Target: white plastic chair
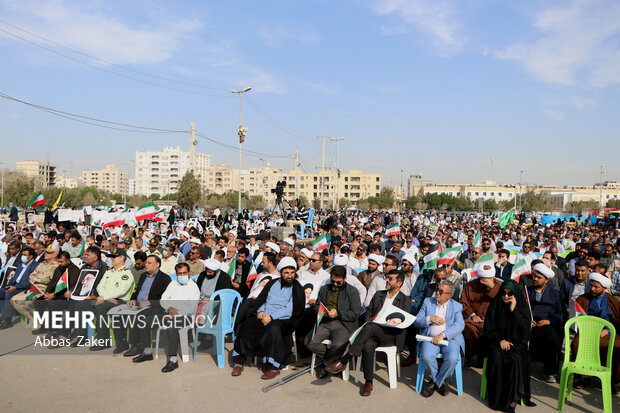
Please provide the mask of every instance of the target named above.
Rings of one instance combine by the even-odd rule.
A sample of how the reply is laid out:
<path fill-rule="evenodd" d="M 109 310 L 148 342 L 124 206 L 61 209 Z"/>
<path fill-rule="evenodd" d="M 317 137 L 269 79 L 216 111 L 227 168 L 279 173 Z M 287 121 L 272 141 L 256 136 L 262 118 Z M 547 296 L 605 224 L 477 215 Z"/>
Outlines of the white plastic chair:
<path fill-rule="evenodd" d="M 348 381 L 350 376 L 350 363 L 347 363 L 342 373 L 343 375 L 343 379 L 344 381 Z M 311 359 L 310 372 L 309 372 L 313 377 L 315 374 L 316 354 L 313 353 Z M 322 344 L 328 344 L 325 342 L 330 340 L 326 340 Z"/>
<path fill-rule="evenodd" d="M 192 330 L 194 345 L 197 346 L 196 339 L 195 329 L 193 327 L 193 323 L 179 330 L 179 334 L 181 353 L 183 362 L 189 362 L 189 349 L 188 336 L 187 332 L 191 329 Z M 165 325 L 158 328 L 156 333 L 155 354 L 155 359 L 158 359 L 159 347 L 159 343 L 160 333 L 162 329 L 167 329 Z"/>
<path fill-rule="evenodd" d="M 393 389 L 397 388 L 397 379 L 400 378 L 400 357 L 396 346 L 390 346 L 386 347 L 378 347 L 375 349 L 375 353 L 373 361 L 373 376 L 375 371 L 376 363 L 376 352 L 384 352 L 387 357 L 387 366 L 389 381 L 389 386 Z M 357 357 L 355 382 L 358 383 L 359 381 L 359 376 L 361 369 L 361 362 L 362 356 Z"/>

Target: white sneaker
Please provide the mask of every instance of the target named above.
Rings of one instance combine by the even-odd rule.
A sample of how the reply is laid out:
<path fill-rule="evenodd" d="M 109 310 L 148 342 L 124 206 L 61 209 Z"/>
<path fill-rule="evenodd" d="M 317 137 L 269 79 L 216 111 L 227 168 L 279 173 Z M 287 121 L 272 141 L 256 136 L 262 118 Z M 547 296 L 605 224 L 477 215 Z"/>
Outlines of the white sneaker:
<path fill-rule="evenodd" d="M 543 380 L 547 383 L 556 383 L 557 381 L 554 375 L 543 375 Z"/>

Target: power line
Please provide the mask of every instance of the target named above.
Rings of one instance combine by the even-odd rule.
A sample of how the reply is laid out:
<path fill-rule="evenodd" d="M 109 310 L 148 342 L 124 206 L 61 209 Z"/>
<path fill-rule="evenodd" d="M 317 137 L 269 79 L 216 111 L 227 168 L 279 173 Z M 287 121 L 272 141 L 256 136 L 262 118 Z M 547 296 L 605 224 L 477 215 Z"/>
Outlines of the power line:
<path fill-rule="evenodd" d="M 129 71 L 143 75 L 179 84 L 213 90 L 224 91 L 228 92 L 228 89 L 212 87 L 194 83 L 181 81 L 167 77 L 153 74 L 128 67 L 123 65 L 117 64 L 101 58 L 91 55 L 49 39 L 29 31 L 0 19 L 0 23 L 4 24 L 41 40 L 65 49 L 104 63 L 113 66 Z"/>
<path fill-rule="evenodd" d="M 232 96 L 200 92 L 178 88 L 140 79 L 135 77 L 115 72 L 67 55 L 27 39 L 3 29 L 0 29 L 0 31 L 34 46 L 72 61 L 112 75 L 116 76 L 148 85 L 170 90 L 196 95 L 222 97 L 228 98 Z"/>
<path fill-rule="evenodd" d="M 61 117 L 101 127 L 118 130 L 145 133 L 188 133 L 188 130 L 174 130 L 148 127 L 123 123 L 116 122 L 85 116 L 56 109 L 28 102 L 5 94 L 0 91 L 0 97 L 9 100 L 26 105 L 35 109 L 41 110 Z M 119 128 L 96 124 L 94 121 L 111 125 L 122 126 L 126 128 L 135 128 L 133 129 L 129 129 Z"/>
<path fill-rule="evenodd" d="M 279 155 L 268 154 L 250 150 L 244 149 L 243 148 L 242 152 L 249 156 L 260 158 L 267 158 L 290 159 L 293 159 L 293 156 Z M 211 142 L 224 147 L 231 150 L 235 151 L 235 152 L 239 150 L 239 148 L 229 144 L 216 140 L 196 131 L 195 135 L 199 137 L 207 140 Z"/>
<path fill-rule="evenodd" d="M 315 142 L 315 140 L 308 136 L 298 133 L 277 120 L 268 113 L 254 101 L 251 97 L 247 96 L 246 99 L 250 105 L 256 109 L 258 113 L 262 115 L 266 119 L 285 132 L 300 139 L 310 142 Z"/>

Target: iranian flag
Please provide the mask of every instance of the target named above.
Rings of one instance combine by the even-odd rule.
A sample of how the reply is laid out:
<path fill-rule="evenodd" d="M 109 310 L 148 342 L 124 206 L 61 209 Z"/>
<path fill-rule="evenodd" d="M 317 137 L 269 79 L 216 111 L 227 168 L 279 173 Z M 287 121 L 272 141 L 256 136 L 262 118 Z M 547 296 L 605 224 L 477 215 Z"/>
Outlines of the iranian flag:
<path fill-rule="evenodd" d="M 111 226 L 122 226 L 125 222 L 125 214 L 124 212 L 120 212 L 110 221 L 104 224 L 103 223 L 103 228 L 107 228 Z"/>
<path fill-rule="evenodd" d="M 531 271 L 530 266 L 526 260 L 522 259 L 514 265 L 512 271 L 511 275 L 511 279 L 517 281 L 515 282 L 520 282 L 520 277 L 524 275 L 530 274 Z"/>
<path fill-rule="evenodd" d="M 247 287 L 250 288 L 251 288 L 252 284 L 254 281 L 258 276 L 258 274 L 254 265 L 252 265 L 251 264 L 250 269 L 246 283 Z"/>
<path fill-rule="evenodd" d="M 514 217 L 514 208 L 502 213 L 502 214 L 497 220 L 498 226 L 502 229 L 512 221 L 513 221 Z"/>
<path fill-rule="evenodd" d="M 155 216 L 154 220 L 157 222 L 162 222 L 164 221 L 165 209 L 160 209 L 155 215 Z"/>
<path fill-rule="evenodd" d="M 328 245 L 326 237 L 324 234 L 322 234 L 309 244 L 311 245 L 310 246 L 313 251 L 320 251 L 324 250 L 328 248 Z"/>
<path fill-rule="evenodd" d="M 46 201 L 45 200 L 41 192 L 38 192 L 32 199 L 29 203 L 28 205 L 29 209 L 31 207 L 36 207 L 45 204 Z"/>
<path fill-rule="evenodd" d="M 355 340 L 359 335 L 362 330 L 368 323 L 368 322 L 363 323 L 358 329 L 353 332 L 349 339 L 350 344 L 353 344 Z"/>
<path fill-rule="evenodd" d="M 26 297 L 26 301 L 30 301 L 36 296 L 43 293 L 40 289 L 33 284 L 31 284 L 30 288 Z"/>
<path fill-rule="evenodd" d="M 135 217 L 136 221 L 149 220 L 155 219 L 157 214 L 155 210 L 155 207 L 152 201 L 145 204 L 138 208 L 137 212 L 135 213 Z"/>
<path fill-rule="evenodd" d="M 320 304 L 320 305 L 317 316 L 317 321 L 316 325 L 319 326 L 324 316 L 328 311 L 327 307 L 321 303 Z"/>
<path fill-rule="evenodd" d="M 489 253 L 482 256 L 477 260 L 471 272 L 471 278 L 474 279 L 472 278 L 478 277 L 478 270 L 481 266 L 485 265 L 489 265 L 494 266 L 494 255 L 493 253 Z"/>
<path fill-rule="evenodd" d="M 481 247 L 481 234 L 478 230 L 474 238 L 473 243 L 474 248 L 478 248 Z"/>
<path fill-rule="evenodd" d="M 462 249 L 462 246 L 456 246 L 442 251 L 439 253 L 437 263 L 440 265 L 450 265 L 455 260 Z"/>
<path fill-rule="evenodd" d="M 388 237 L 394 235 L 399 235 L 400 233 L 400 227 L 398 223 L 396 223 L 387 227 L 386 234 Z"/>
<path fill-rule="evenodd" d="M 64 271 L 64 272 L 58 281 L 55 288 L 55 294 L 59 293 L 60 291 L 68 289 L 68 269 Z"/>

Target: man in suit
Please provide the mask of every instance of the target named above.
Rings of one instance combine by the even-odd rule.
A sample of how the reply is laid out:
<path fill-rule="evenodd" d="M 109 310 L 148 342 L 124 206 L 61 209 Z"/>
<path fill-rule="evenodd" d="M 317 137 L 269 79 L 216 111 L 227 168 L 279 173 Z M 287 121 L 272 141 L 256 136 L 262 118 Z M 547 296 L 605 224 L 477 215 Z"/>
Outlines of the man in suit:
<path fill-rule="evenodd" d="M 21 256 L 21 262 L 16 268 L 10 280 L 6 283 L 6 287 L 0 290 L 0 329 L 5 329 L 12 326 L 12 317 L 17 314 L 9 300 L 14 296 L 29 289 L 30 285 L 29 277 L 39 263 L 35 260 L 36 254 L 33 248 L 29 247 L 25 247 L 22 251 Z"/>
<path fill-rule="evenodd" d="M 384 311 L 388 311 L 392 305 L 408 313 L 411 305 L 409 298 L 403 294 L 400 290 L 405 280 L 405 273 L 394 269 L 389 272 L 386 277 L 386 290 L 377 291 L 373 297 L 366 311 L 366 321 L 369 322 L 362 330 L 349 348 L 349 352 L 339 359 L 328 365 L 326 369 L 329 373 L 336 374 L 344 370 L 347 364 L 354 357 L 362 357 L 362 367 L 365 383 L 360 392 L 361 396 L 369 396 L 373 388 L 374 360 L 375 348 L 382 346 L 396 346 L 399 352 L 404 348 L 406 334 L 406 330 L 393 327 L 381 326 L 370 321 Z"/>
<path fill-rule="evenodd" d="M 436 389 L 442 396 L 447 395 L 448 390 L 446 380 L 453 372 L 460 356 L 460 352 L 464 350 L 464 339 L 462 333 L 465 325 L 462 314 L 463 306 L 459 303 L 451 299 L 455 291 L 455 287 L 453 283 L 447 280 L 441 280 L 438 284 L 434 297 L 426 298 L 414 324 L 420 331 L 422 335 L 432 337 L 432 341 L 423 341 L 421 345 L 420 356 L 431 375 L 431 380 L 425 382 L 422 391 L 423 397 L 430 397 Z M 437 356 L 440 352 L 443 357 L 443 362 L 440 368 L 438 367 Z M 448 345 L 439 345 L 443 341 L 448 341 Z"/>
<path fill-rule="evenodd" d="M 513 264 L 509 262 L 510 255 L 510 251 L 506 249 L 501 249 L 498 254 L 498 260 L 495 265 L 495 277 L 504 280 L 510 280 L 513 267 Z"/>
<path fill-rule="evenodd" d="M 249 288 L 247 285 L 247 280 L 252 264 L 248 259 L 249 255 L 249 250 L 244 247 L 238 251 L 235 263 L 235 268 L 232 277 L 232 286 L 244 299 L 248 297 L 249 292 Z"/>
<path fill-rule="evenodd" d="M 341 356 L 352 333 L 357 329 L 359 316 L 361 312 L 361 302 L 356 288 L 346 282 L 346 269 L 342 266 L 335 266 L 330 273 L 330 283 L 321 287 L 318 294 L 317 302 L 314 308 L 319 309 L 324 305 L 327 310 L 317 327 L 313 338 L 307 346 L 312 353 L 316 354 L 319 360 L 325 360 L 325 365 L 329 364 L 336 358 Z M 324 378 L 327 374 L 326 368 L 322 365 L 317 368 L 317 378 Z M 326 340 L 332 341 L 329 346 L 322 343 Z"/>
<path fill-rule="evenodd" d="M 164 312 L 159 302 L 162 296 L 171 280 L 168 275 L 160 271 L 161 261 L 157 256 L 149 256 L 145 262 L 146 272 L 141 275 L 139 282 L 130 300 L 127 304 L 130 308 L 135 307 L 149 307 L 138 314 L 145 319 L 145 326 L 140 326 L 139 322 L 130 330 L 129 342 L 132 348 L 122 354 L 126 357 L 133 357 L 132 362 L 137 363 L 153 359 L 150 343 L 150 335 L 153 324 L 153 320 Z M 118 353 L 129 347 L 125 338 L 125 329 L 121 327 L 114 330 L 115 336 L 119 342 L 114 352 Z"/>
<path fill-rule="evenodd" d="M 10 212 L 9 213 L 9 221 L 11 221 L 18 222 L 19 220 L 18 211 L 16 206 L 11 202 L 12 203 L 9 203 Z"/>

